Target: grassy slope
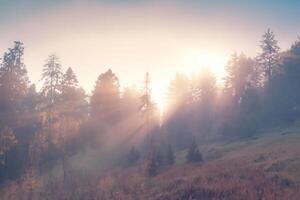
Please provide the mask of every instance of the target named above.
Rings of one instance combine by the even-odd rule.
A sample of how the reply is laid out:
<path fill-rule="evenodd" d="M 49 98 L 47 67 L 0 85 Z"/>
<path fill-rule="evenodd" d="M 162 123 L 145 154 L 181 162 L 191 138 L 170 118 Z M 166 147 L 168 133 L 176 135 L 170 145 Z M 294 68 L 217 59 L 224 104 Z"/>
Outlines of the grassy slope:
<path fill-rule="evenodd" d="M 296 182 L 300 182 L 300 126 L 293 126 L 295 127 L 271 129 L 263 131 L 255 137 L 252 138 L 242 139 L 225 143 L 221 143 L 210 145 L 202 148 L 208 160 L 230 160 L 242 162 L 252 167 L 258 167 L 268 172 L 275 172 L 287 177 Z"/>
<path fill-rule="evenodd" d="M 195 199 L 252 199 L 299 199 L 300 171 L 300 125 L 287 128 L 280 128 L 263 131 L 253 138 L 237 139 L 225 142 L 217 141 L 200 145 L 201 150 L 206 158 L 205 164 L 199 165 L 188 165 L 184 163 L 186 151 L 177 152 L 176 166 L 162 170 L 155 178 L 141 178 L 142 169 L 125 171 L 121 171 L 118 176 L 112 178 L 116 184 L 107 185 L 104 180 L 101 189 L 106 199 Z M 109 195 L 106 191 L 110 191 Z"/>
<path fill-rule="evenodd" d="M 5 199 L 20 199 L 11 197 L 16 195 L 29 196 L 28 199 L 70 199 L 133 200 L 189 200 L 193 199 L 210 200 L 242 200 L 256 200 L 260 199 L 269 200 L 298 200 L 300 195 L 300 125 L 288 128 L 280 128 L 265 130 L 258 134 L 254 137 L 242 139 L 237 138 L 230 141 L 221 140 L 208 142 L 200 144 L 200 148 L 206 160 L 204 164 L 185 164 L 185 159 L 186 151 L 176 152 L 176 165 L 171 167 L 160 170 L 158 174 L 154 177 L 149 178 L 144 175 L 144 165 L 142 164 L 136 167 L 125 169 L 113 169 L 104 174 L 88 171 L 82 174 L 75 172 L 70 174 L 68 182 L 65 186 L 61 182 L 57 182 L 50 187 L 38 187 L 36 191 L 20 189 L 18 185 L 14 183 L 9 184 L 5 190 L 0 195 Z M 88 175 L 88 172 L 96 175 Z M 37 198 L 31 198 L 33 194 Z"/>

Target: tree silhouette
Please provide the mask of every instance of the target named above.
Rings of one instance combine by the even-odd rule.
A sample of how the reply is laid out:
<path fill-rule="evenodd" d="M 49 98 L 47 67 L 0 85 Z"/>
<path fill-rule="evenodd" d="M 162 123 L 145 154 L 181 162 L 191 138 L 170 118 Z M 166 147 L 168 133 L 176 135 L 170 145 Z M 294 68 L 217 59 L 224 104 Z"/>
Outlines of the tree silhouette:
<path fill-rule="evenodd" d="M 169 165 L 173 165 L 175 162 L 175 156 L 173 150 L 172 145 L 168 145 L 167 152 L 167 158 L 166 156 L 167 160 L 167 164 Z"/>
<path fill-rule="evenodd" d="M 3 59 L 0 68 L 0 109 L 1 113 L 0 118 L 8 123 L 12 126 L 16 126 L 17 112 L 19 112 L 21 108 L 21 104 L 27 92 L 28 82 L 27 71 L 24 63 L 23 62 L 24 47 L 22 42 L 16 41 L 13 48 L 9 48 L 7 52 L 4 53 Z"/>
<path fill-rule="evenodd" d="M 42 80 L 44 81 L 42 89 L 42 93 L 46 98 L 48 102 L 49 106 L 53 105 L 56 101 L 61 91 L 61 83 L 63 74 L 62 72 L 61 65 L 59 59 L 56 55 L 52 54 L 50 55 L 49 55 L 43 68 L 42 76 Z"/>
<path fill-rule="evenodd" d="M 137 163 L 137 162 L 140 158 L 140 154 L 137 149 L 133 146 L 132 146 L 127 156 L 127 162 L 129 166 L 131 166 Z"/>
<path fill-rule="evenodd" d="M 275 35 L 270 29 L 266 29 L 268 30 L 263 34 L 260 47 L 261 47 L 262 52 L 257 56 L 257 60 L 261 69 L 264 73 L 265 79 L 265 81 L 270 81 L 271 78 L 278 65 L 280 46 L 279 48 L 277 40 L 275 39 Z"/>
<path fill-rule="evenodd" d="M 194 139 L 190 145 L 188 151 L 187 158 L 186 156 L 187 162 L 203 162 L 203 158 L 202 155 L 199 150 L 195 138 Z"/>
<path fill-rule="evenodd" d="M 91 110 L 91 117 L 102 121 L 109 124 L 114 123 L 119 119 L 120 115 L 120 93 L 119 88 L 120 86 L 118 77 L 113 73 L 111 69 L 108 70 L 108 71 L 100 75 L 98 78 L 90 100 Z"/>

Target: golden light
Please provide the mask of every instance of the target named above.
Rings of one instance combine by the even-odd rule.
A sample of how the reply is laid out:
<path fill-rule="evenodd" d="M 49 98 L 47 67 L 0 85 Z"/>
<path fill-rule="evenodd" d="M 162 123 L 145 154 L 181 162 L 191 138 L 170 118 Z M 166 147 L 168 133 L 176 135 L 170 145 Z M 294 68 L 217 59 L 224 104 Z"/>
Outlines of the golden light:
<path fill-rule="evenodd" d="M 213 53 L 198 51 L 189 51 L 182 56 L 180 67 L 179 65 L 178 71 L 186 74 L 190 76 L 192 76 L 196 74 L 197 73 L 201 73 L 201 70 L 205 67 L 209 67 L 215 75 L 217 79 L 217 81 L 220 81 L 225 74 L 225 71 L 224 66 L 226 65 L 228 58 L 228 56 L 224 54 L 217 53 Z"/>
<path fill-rule="evenodd" d="M 194 50 L 190 50 L 192 51 L 187 51 L 179 58 L 177 68 L 173 68 L 169 73 L 173 76 L 178 72 L 183 73 L 191 77 L 195 76 L 197 73 L 201 73 L 201 70 L 206 67 L 209 67 L 215 75 L 217 80 L 218 84 L 222 83 L 222 79 L 225 75 L 225 71 L 224 67 L 226 64 L 228 59 L 228 55 L 219 53 L 211 53 Z M 155 80 L 160 83 L 153 86 L 152 91 L 153 91 L 152 95 L 153 99 L 157 106 L 161 115 L 164 113 L 166 105 L 166 96 L 169 84 L 169 79 L 166 83 L 166 79 L 162 80 Z"/>

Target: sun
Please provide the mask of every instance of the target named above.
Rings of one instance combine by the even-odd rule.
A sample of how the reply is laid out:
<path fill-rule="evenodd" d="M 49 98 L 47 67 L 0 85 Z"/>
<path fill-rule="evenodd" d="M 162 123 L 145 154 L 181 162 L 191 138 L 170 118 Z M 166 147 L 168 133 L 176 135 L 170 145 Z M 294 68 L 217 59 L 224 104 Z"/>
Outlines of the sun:
<path fill-rule="evenodd" d="M 211 53 L 207 52 L 197 51 L 193 50 L 195 51 L 189 51 L 184 54 L 181 59 L 180 64 L 178 71 L 186 74 L 190 76 L 192 76 L 196 73 L 201 73 L 201 70 L 205 67 L 209 67 L 215 75 L 218 81 L 220 81 L 225 75 L 225 68 L 224 68 L 227 62 L 228 58 L 228 56 L 224 54 L 218 53 Z"/>
<path fill-rule="evenodd" d="M 217 81 L 217 84 L 222 84 L 222 79 L 226 73 L 224 67 L 226 65 L 228 58 L 226 55 L 218 53 L 211 53 L 194 50 L 190 51 L 186 51 L 181 57 L 179 57 L 177 61 L 178 67 L 173 69 L 168 73 L 173 75 L 168 78 L 173 77 L 177 72 L 183 73 L 192 78 L 194 76 L 198 73 L 201 73 L 202 69 L 206 68 L 206 67 L 210 68 L 216 77 Z M 160 84 L 152 84 L 152 98 L 155 103 L 158 110 L 162 117 L 166 111 L 167 103 L 166 95 L 170 81 L 166 78 L 160 79 L 157 76 L 157 80 L 154 76 L 154 82 Z"/>

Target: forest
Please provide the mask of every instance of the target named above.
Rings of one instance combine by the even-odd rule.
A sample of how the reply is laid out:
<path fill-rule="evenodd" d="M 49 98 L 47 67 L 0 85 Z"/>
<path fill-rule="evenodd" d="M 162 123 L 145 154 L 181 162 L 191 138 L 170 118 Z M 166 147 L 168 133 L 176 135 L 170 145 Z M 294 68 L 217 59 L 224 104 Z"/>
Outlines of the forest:
<path fill-rule="evenodd" d="M 254 57 L 249 57 L 241 52 L 233 53 L 225 67 L 226 72 L 219 85 L 210 67 L 205 67 L 192 77 L 178 71 L 170 83 L 166 95 L 166 105 L 162 113 L 152 97 L 152 75 L 145 71 L 144 81 L 137 87 L 121 87 L 119 76 L 109 68 L 97 77 L 91 94 L 87 93 L 78 83 L 76 72 L 70 67 L 62 66 L 58 55 L 50 54 L 41 69 L 39 86 L 29 80 L 25 63 L 26 45 L 16 40 L 3 54 L 0 67 L 0 199 L 104 199 L 176 199 L 180 200 L 201 199 L 297 199 L 299 195 L 299 164 L 296 158 L 297 136 L 289 131 L 280 131 L 280 138 L 275 142 L 258 143 L 266 137 L 264 133 L 275 128 L 295 127 L 300 118 L 300 41 L 299 37 L 287 50 L 281 50 L 274 33 L 268 28 L 262 35 L 258 44 L 261 51 Z M 255 151 L 262 146 L 252 146 L 261 144 L 267 148 L 276 147 L 265 153 Z M 296 149 L 285 149 L 286 136 L 296 137 L 286 144 Z M 249 153 L 239 157 L 233 156 L 244 151 L 254 152 L 252 161 Z M 238 141 L 248 146 L 248 150 L 241 150 Z M 280 160 L 278 155 L 285 155 L 284 159 Z M 225 146 L 234 142 L 235 146 Z M 283 174 L 282 169 L 288 169 Z M 286 168 L 285 164 L 293 167 Z M 221 142 L 224 148 L 220 147 Z"/>

